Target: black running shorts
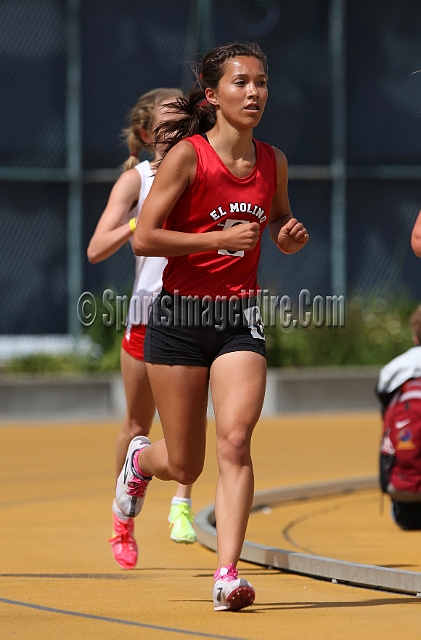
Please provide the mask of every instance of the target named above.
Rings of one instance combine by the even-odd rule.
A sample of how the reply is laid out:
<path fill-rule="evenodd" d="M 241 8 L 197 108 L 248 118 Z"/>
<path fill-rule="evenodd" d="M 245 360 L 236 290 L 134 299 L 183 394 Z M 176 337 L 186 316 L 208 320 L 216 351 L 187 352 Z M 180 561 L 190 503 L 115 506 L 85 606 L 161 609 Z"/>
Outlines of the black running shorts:
<path fill-rule="evenodd" d="M 255 298 L 241 298 L 233 297 L 228 300 L 212 300 L 173 295 L 163 290 L 155 300 L 150 313 L 148 328 L 146 332 L 144 347 L 144 356 L 145 362 L 160 364 L 200 366 L 210 368 L 213 362 L 218 356 L 235 351 L 251 351 L 266 357 L 266 345 L 261 317 Z"/>

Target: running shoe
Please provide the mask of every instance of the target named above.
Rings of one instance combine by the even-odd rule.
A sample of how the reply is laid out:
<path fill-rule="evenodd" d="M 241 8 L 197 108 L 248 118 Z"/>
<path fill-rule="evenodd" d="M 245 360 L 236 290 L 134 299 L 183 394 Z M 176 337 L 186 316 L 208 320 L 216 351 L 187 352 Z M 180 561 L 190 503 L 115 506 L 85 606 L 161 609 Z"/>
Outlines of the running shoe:
<path fill-rule="evenodd" d="M 138 436 L 131 441 L 128 450 L 125 463 L 117 481 L 116 492 L 116 502 L 118 507 L 126 517 L 134 518 L 139 514 L 143 506 L 145 494 L 150 481 L 153 477 L 142 477 L 133 469 L 133 458 L 136 452 L 143 449 L 151 444 L 149 439 L 143 436 Z"/>
<path fill-rule="evenodd" d="M 171 505 L 170 511 L 168 519 L 170 523 L 170 527 L 171 531 L 170 536 L 172 540 L 178 543 L 193 544 L 196 540 L 196 534 L 192 524 L 194 520 L 194 515 L 191 509 L 187 503 L 181 503 L 177 504 Z"/>
<path fill-rule="evenodd" d="M 223 567 L 214 574 L 215 583 L 213 589 L 214 611 L 226 611 L 224 610 L 236 611 L 252 605 L 255 599 L 255 591 L 252 585 L 246 579 L 238 577 L 238 572 L 234 565 L 230 563 L 229 567 Z"/>
<path fill-rule="evenodd" d="M 138 555 L 138 549 L 137 544 L 133 536 L 134 528 L 134 523 L 133 519 L 125 521 L 120 519 L 113 513 L 114 536 L 109 540 L 115 560 L 124 569 L 132 569 L 136 566 Z"/>

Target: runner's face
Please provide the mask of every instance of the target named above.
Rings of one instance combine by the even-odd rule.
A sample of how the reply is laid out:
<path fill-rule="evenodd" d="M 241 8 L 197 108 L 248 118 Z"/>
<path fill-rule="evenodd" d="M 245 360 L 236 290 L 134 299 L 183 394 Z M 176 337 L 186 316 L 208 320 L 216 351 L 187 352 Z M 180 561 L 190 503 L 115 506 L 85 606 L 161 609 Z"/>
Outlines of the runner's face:
<path fill-rule="evenodd" d="M 216 110 L 221 112 L 222 116 L 232 125 L 241 128 L 249 129 L 255 127 L 261 119 L 268 96 L 267 78 L 261 61 L 253 56 L 241 56 L 231 59 L 226 66 L 225 71 L 216 90 L 206 89 L 207 100 L 216 106 Z"/>

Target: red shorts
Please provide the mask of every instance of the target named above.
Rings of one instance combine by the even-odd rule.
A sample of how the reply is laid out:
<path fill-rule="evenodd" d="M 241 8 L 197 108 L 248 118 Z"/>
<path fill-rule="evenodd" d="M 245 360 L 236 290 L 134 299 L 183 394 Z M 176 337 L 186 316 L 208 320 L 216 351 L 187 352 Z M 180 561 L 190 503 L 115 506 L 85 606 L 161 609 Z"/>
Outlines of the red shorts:
<path fill-rule="evenodd" d="M 126 327 L 122 342 L 122 348 L 132 357 L 139 360 L 144 360 L 144 342 L 147 325 L 139 324 L 141 325 L 129 325 Z"/>

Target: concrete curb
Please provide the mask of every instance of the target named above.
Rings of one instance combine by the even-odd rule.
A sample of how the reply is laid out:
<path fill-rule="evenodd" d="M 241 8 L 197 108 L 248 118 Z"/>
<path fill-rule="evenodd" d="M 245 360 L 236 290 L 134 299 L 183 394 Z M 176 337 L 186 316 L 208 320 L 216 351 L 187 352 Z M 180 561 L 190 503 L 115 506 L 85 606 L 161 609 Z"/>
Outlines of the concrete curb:
<path fill-rule="evenodd" d="M 63 419 L 110 418 L 120 419 L 125 414 L 125 401 L 124 388 L 120 374 L 113 375 L 91 375 L 53 378 L 48 376 L 12 376 L 0 378 L 0 420 L 14 419 L 59 418 Z M 366 367 L 342 367 L 322 368 L 306 369 L 268 369 L 267 388 L 262 414 L 265 417 L 289 413 L 352 411 L 375 411 L 380 408 L 374 392 L 380 368 Z M 208 411 L 209 416 L 214 415 L 210 401 Z"/>
<path fill-rule="evenodd" d="M 305 554 L 245 541 L 239 558 L 244 561 L 272 568 L 277 568 L 290 572 L 317 578 L 327 579 L 335 583 L 341 583 L 421 596 L 421 573 L 410 571 L 345 561 L 327 557 Z M 286 502 L 350 493 L 356 491 L 378 488 L 378 477 L 365 477 L 343 480 L 335 480 L 290 487 L 281 487 L 257 492 L 254 496 L 252 511 L 260 509 L 264 506 L 276 506 Z M 214 505 L 209 505 L 195 516 L 195 527 L 199 543 L 213 551 L 217 551 Z"/>

